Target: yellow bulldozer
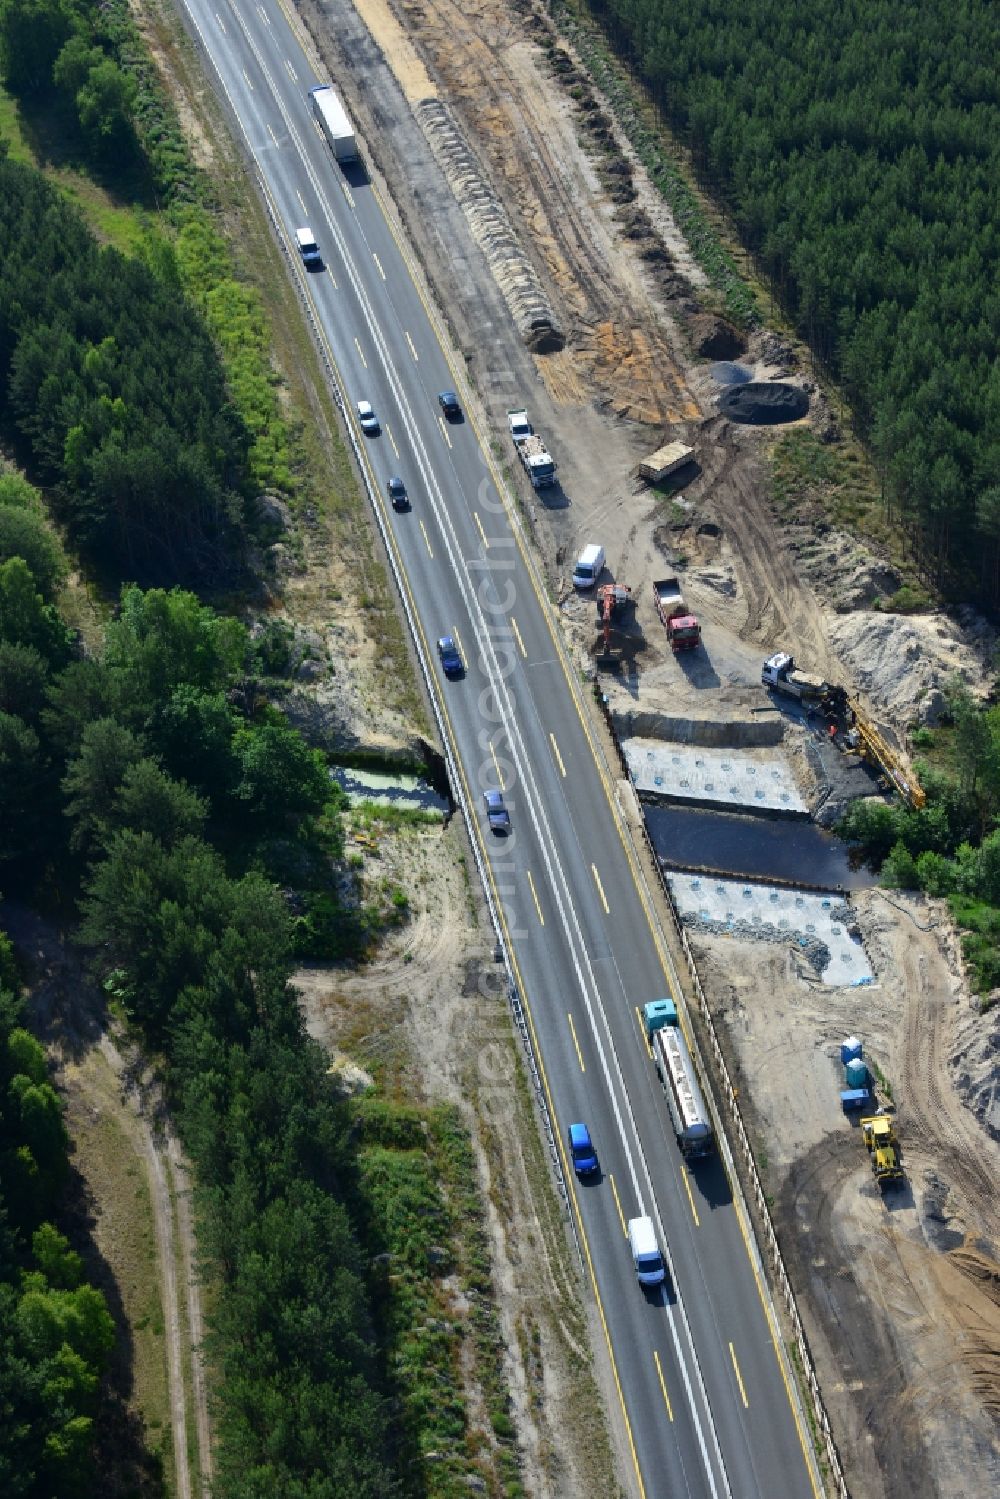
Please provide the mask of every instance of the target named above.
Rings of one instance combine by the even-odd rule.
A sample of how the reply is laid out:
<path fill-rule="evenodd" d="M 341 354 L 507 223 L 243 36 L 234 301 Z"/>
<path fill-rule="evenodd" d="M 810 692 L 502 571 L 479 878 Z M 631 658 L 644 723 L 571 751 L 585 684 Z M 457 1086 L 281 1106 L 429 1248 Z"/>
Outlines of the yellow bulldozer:
<path fill-rule="evenodd" d="M 903 1172 L 900 1159 L 899 1142 L 894 1130 L 892 1119 L 887 1114 L 864 1117 L 860 1122 L 861 1131 L 868 1151 L 873 1173 L 880 1187 L 903 1181 Z"/>

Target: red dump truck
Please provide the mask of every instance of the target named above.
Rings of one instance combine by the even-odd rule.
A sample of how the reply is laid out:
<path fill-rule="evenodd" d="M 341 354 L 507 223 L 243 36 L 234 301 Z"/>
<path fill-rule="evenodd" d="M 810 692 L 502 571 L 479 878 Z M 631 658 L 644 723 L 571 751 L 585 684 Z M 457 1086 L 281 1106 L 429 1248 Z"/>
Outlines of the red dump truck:
<path fill-rule="evenodd" d="M 677 577 L 654 580 L 653 586 L 655 607 L 665 629 L 673 652 L 697 648 L 701 639 L 701 628 L 697 617 L 688 611 Z"/>

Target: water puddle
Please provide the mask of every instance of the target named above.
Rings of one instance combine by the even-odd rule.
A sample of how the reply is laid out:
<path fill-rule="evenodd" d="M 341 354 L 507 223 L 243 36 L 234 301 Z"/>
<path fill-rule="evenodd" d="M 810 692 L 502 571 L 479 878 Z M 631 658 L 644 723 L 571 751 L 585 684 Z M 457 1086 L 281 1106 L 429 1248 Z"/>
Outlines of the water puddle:
<path fill-rule="evenodd" d="M 669 865 L 709 869 L 737 876 L 743 875 L 847 890 L 869 888 L 877 882 L 868 868 L 852 869 L 847 847 L 833 834 L 806 821 L 777 820 L 687 808 L 644 804 L 643 811 L 655 852 Z"/>

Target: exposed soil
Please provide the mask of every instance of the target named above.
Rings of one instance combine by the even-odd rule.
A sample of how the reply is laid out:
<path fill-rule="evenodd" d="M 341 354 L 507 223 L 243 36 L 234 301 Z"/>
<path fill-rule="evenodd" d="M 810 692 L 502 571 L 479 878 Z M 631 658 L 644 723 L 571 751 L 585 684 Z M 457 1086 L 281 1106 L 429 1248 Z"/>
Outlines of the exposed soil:
<path fill-rule="evenodd" d="M 523 402 L 559 462 L 559 487 L 536 496 L 508 461 L 574 650 L 589 670 L 597 640 L 593 604 L 575 598 L 567 580 L 578 549 L 594 539 L 607 545 L 612 576 L 632 587 L 636 608 L 616 642 L 625 666 L 613 691 L 627 705 L 679 714 L 745 717 L 759 701 L 760 657 L 778 647 L 792 648 L 802 666 L 862 692 L 899 736 L 916 717 L 931 722 L 956 661 L 974 687 L 985 686 L 993 640 L 973 621 L 909 620 L 872 611 L 898 585 L 884 559 L 808 520 L 780 526 L 771 510 L 768 458 L 775 434 L 730 424 L 715 408 L 720 389 L 707 361 L 738 359 L 755 382 L 786 379 L 809 395 L 811 428 L 834 442 L 837 428 L 799 353 L 769 332 L 744 340 L 698 300 L 705 283 L 669 213 L 618 134 L 609 109 L 532 0 L 419 0 L 299 0 L 317 47 L 317 74 L 335 77 L 359 126 L 376 179 L 399 214 L 475 386 L 485 424 L 504 434 L 504 410 Z M 780 1229 L 855 1494 L 972 1495 L 997 1486 L 997 1353 L 996 1146 L 962 1100 L 970 1097 L 987 1123 L 996 1109 L 996 1031 L 973 1014 L 943 913 L 916 905 L 901 914 L 875 894 L 861 899 L 861 918 L 880 987 L 844 993 L 824 988 L 782 952 L 699 938 L 709 994 L 722 1010 L 744 1082 L 741 1096 L 759 1130 Z M 391 872 L 410 894 L 412 918 L 367 970 L 310 970 L 298 976 L 311 1029 L 334 1051 L 379 1066 L 417 1090 L 459 1101 L 474 1133 L 492 1228 L 494 1269 L 528 1493 L 559 1496 L 615 1493 L 601 1414 L 581 1376 L 589 1336 L 542 1150 L 519 1087 L 518 1054 L 491 958 L 491 936 L 470 902 L 456 832 L 383 840 L 369 877 Z M 371 537 L 356 529 L 306 537 L 304 559 L 280 543 L 274 552 L 287 614 L 316 635 L 316 661 L 304 665 L 298 708 L 320 738 L 388 745 L 412 738 L 419 708 L 386 698 L 384 590 L 359 599 L 357 559 L 371 567 Z M 564 347 L 533 354 L 519 334 L 500 270 L 495 274 L 415 111 L 430 99 L 446 104 L 558 324 Z M 893 1203 L 873 1188 L 864 1150 L 838 1111 L 834 1044 L 856 1029 L 896 1087 L 910 1185 Z M 676 571 L 703 624 L 705 650 L 674 659 L 652 606 L 652 579 Z M 693 444 L 697 463 L 681 488 L 648 489 L 634 478 L 638 460 L 673 436 Z M 312 396 L 327 456 L 344 468 L 330 434 L 330 407 Z M 555 74 L 582 90 L 579 109 Z M 603 1339 L 591 1337 L 601 1378 Z M 623 168 L 604 149 L 618 140 Z M 215 133 L 185 120 L 204 142 Z"/>
<path fill-rule="evenodd" d="M 853 1493 L 872 1495 L 958 1496 L 988 1490 L 1000 1482 L 1000 1443 L 996 1421 L 1000 1391 L 1000 1238 L 997 1232 L 996 1183 L 1000 1175 L 1000 1147 L 975 1118 L 953 1082 L 953 1058 L 962 1056 L 973 1019 L 945 906 L 918 898 L 873 891 L 851 897 L 875 975 L 874 987 L 843 990 L 823 986 L 793 950 L 691 933 L 706 988 L 732 1054 L 744 1107 L 753 1123 L 781 1242 L 796 1286 Z M 892 1086 L 907 1181 L 882 1196 L 871 1175 L 859 1129 L 839 1111 L 839 1042 L 850 1033 L 863 1037 L 866 1055 Z"/>
<path fill-rule="evenodd" d="M 485 914 L 472 899 L 458 830 L 376 832 L 376 847 L 365 854 L 364 880 L 399 879 L 411 894 L 411 918 L 380 950 L 377 963 L 357 969 L 333 966 L 302 969 L 295 975 L 310 1032 L 329 1050 L 338 1071 L 347 1066 L 349 1087 L 365 1081 L 356 1064 L 380 1074 L 383 1085 L 417 1099 L 450 1101 L 460 1108 L 474 1141 L 490 1235 L 494 1291 L 504 1338 L 505 1373 L 522 1457 L 524 1491 L 553 1499 L 617 1494 L 600 1400 L 588 1373 L 591 1342 L 603 1376 L 603 1339 L 589 1323 L 577 1262 L 568 1239 L 565 1215 L 555 1193 L 509 1015 L 501 969 L 493 962 L 493 936 Z M 466 1365 L 466 1395 L 469 1417 L 485 1445 L 492 1437 L 473 1369 Z M 470 1309 L 457 1292 L 450 1313 L 461 1324 Z"/>
<path fill-rule="evenodd" d="M 568 576 L 581 545 L 599 539 L 608 547 L 610 576 L 632 588 L 635 607 L 612 637 L 623 669 L 606 687 L 616 706 L 702 717 L 747 717 L 760 705 L 760 659 L 778 647 L 861 698 L 901 745 L 913 721 L 933 722 L 955 665 L 978 691 L 987 685 L 993 639 L 974 620 L 884 615 L 874 607 L 900 587 L 887 561 L 809 514 L 781 524 L 773 513 L 768 459 L 775 433 L 730 423 L 715 406 L 721 387 L 707 361 L 738 359 L 753 382 L 784 380 L 808 398 L 807 424 L 827 443 L 839 441 L 836 423 L 801 351 L 766 331 L 741 341 L 698 299 L 702 282 L 667 211 L 626 149 L 627 170 L 612 170 L 601 147 L 617 136 L 610 112 L 568 48 L 553 49 L 549 16 L 531 3 L 376 0 L 302 0 L 325 69 L 337 78 L 359 123 L 375 173 L 398 210 L 495 432 L 505 433 L 504 410 L 523 402 L 560 466 L 557 490 L 533 494 L 508 462 L 580 666 L 591 671 L 599 637 L 592 602 L 575 597 Z M 927 934 L 873 893 L 860 904 L 880 987 L 843 993 L 820 986 L 786 954 L 700 938 L 710 995 L 720 1000 L 744 1077 L 743 1100 L 758 1123 L 780 1226 L 855 1492 L 863 1495 L 981 1493 L 996 1461 L 997 1346 L 996 1147 L 964 1100 L 988 1120 L 996 1105 L 994 1025 L 974 1015 L 943 914 Z M 445 103 L 498 199 L 566 340 L 560 351 L 532 355 L 414 111 L 427 98 Z M 872 1183 L 865 1152 L 838 1111 L 836 1066 L 825 1048 L 857 1029 L 897 1088 L 909 1184 L 896 1202 L 884 1202 Z M 436 921 L 428 953 L 429 1025 L 421 1026 L 419 994 L 407 1007 L 429 1091 L 460 1089 L 475 1046 L 461 1003 L 439 1024 L 435 963 L 468 960 L 468 930 L 451 953 Z M 652 579 L 676 572 L 704 630 L 704 650 L 674 659 L 652 606 Z M 639 459 L 673 436 L 694 445 L 697 463 L 681 482 L 652 491 L 634 477 Z M 574 1455 L 540 1405 L 523 1409 L 525 1449 L 537 1455 L 546 1445 L 533 1422 L 545 1421 L 569 1474 Z M 541 1492 L 572 1493 L 572 1483 L 553 1486 L 540 1461 L 532 1475 Z M 517 1259 L 497 1234 L 498 1274 Z M 571 79 L 584 100 L 578 109 L 555 75 Z M 357 982 L 391 986 L 378 970 Z"/>

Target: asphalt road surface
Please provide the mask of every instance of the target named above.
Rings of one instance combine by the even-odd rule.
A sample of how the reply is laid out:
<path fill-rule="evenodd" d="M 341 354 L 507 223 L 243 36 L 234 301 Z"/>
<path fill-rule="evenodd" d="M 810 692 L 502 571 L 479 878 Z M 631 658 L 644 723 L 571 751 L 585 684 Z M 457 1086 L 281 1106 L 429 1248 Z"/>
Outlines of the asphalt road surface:
<path fill-rule="evenodd" d="M 593 1295 L 611 1355 L 632 1491 L 642 1495 L 802 1499 L 821 1490 L 743 1210 L 733 1199 L 723 1153 L 691 1169 L 681 1158 L 638 1018 L 638 1006 L 674 991 L 668 956 L 620 823 L 607 767 L 588 730 L 587 714 L 511 505 L 492 470 L 487 439 L 469 420 L 444 421 L 437 392 L 466 389 L 444 352 L 437 322 L 416 289 L 406 250 L 391 227 L 362 164 L 339 166 L 313 120 L 307 89 L 318 83 L 296 30 L 275 3 L 240 6 L 184 0 L 188 19 L 244 136 L 350 405 L 369 400 L 382 423 L 379 436 L 355 434 L 423 652 L 435 677 L 460 784 L 528 1014 L 562 1157 L 584 1265 L 580 1294 Z M 647 1295 L 635 1280 L 625 1228 L 627 1218 L 651 1214 L 670 1269 L 665 1286 Z M 565 1161 L 565 1127 L 581 1119 L 590 1126 L 602 1167 L 595 1181 L 577 1182 Z M 513 821 L 509 837 L 495 836 L 486 827 L 481 791 L 500 787 Z M 462 680 L 446 681 L 437 658 L 436 638 L 452 633 L 468 667 Z M 312 227 L 324 267 L 307 273 L 296 258 L 294 231 Z M 404 479 L 411 508 L 396 512 L 385 497 L 390 476 Z"/>

